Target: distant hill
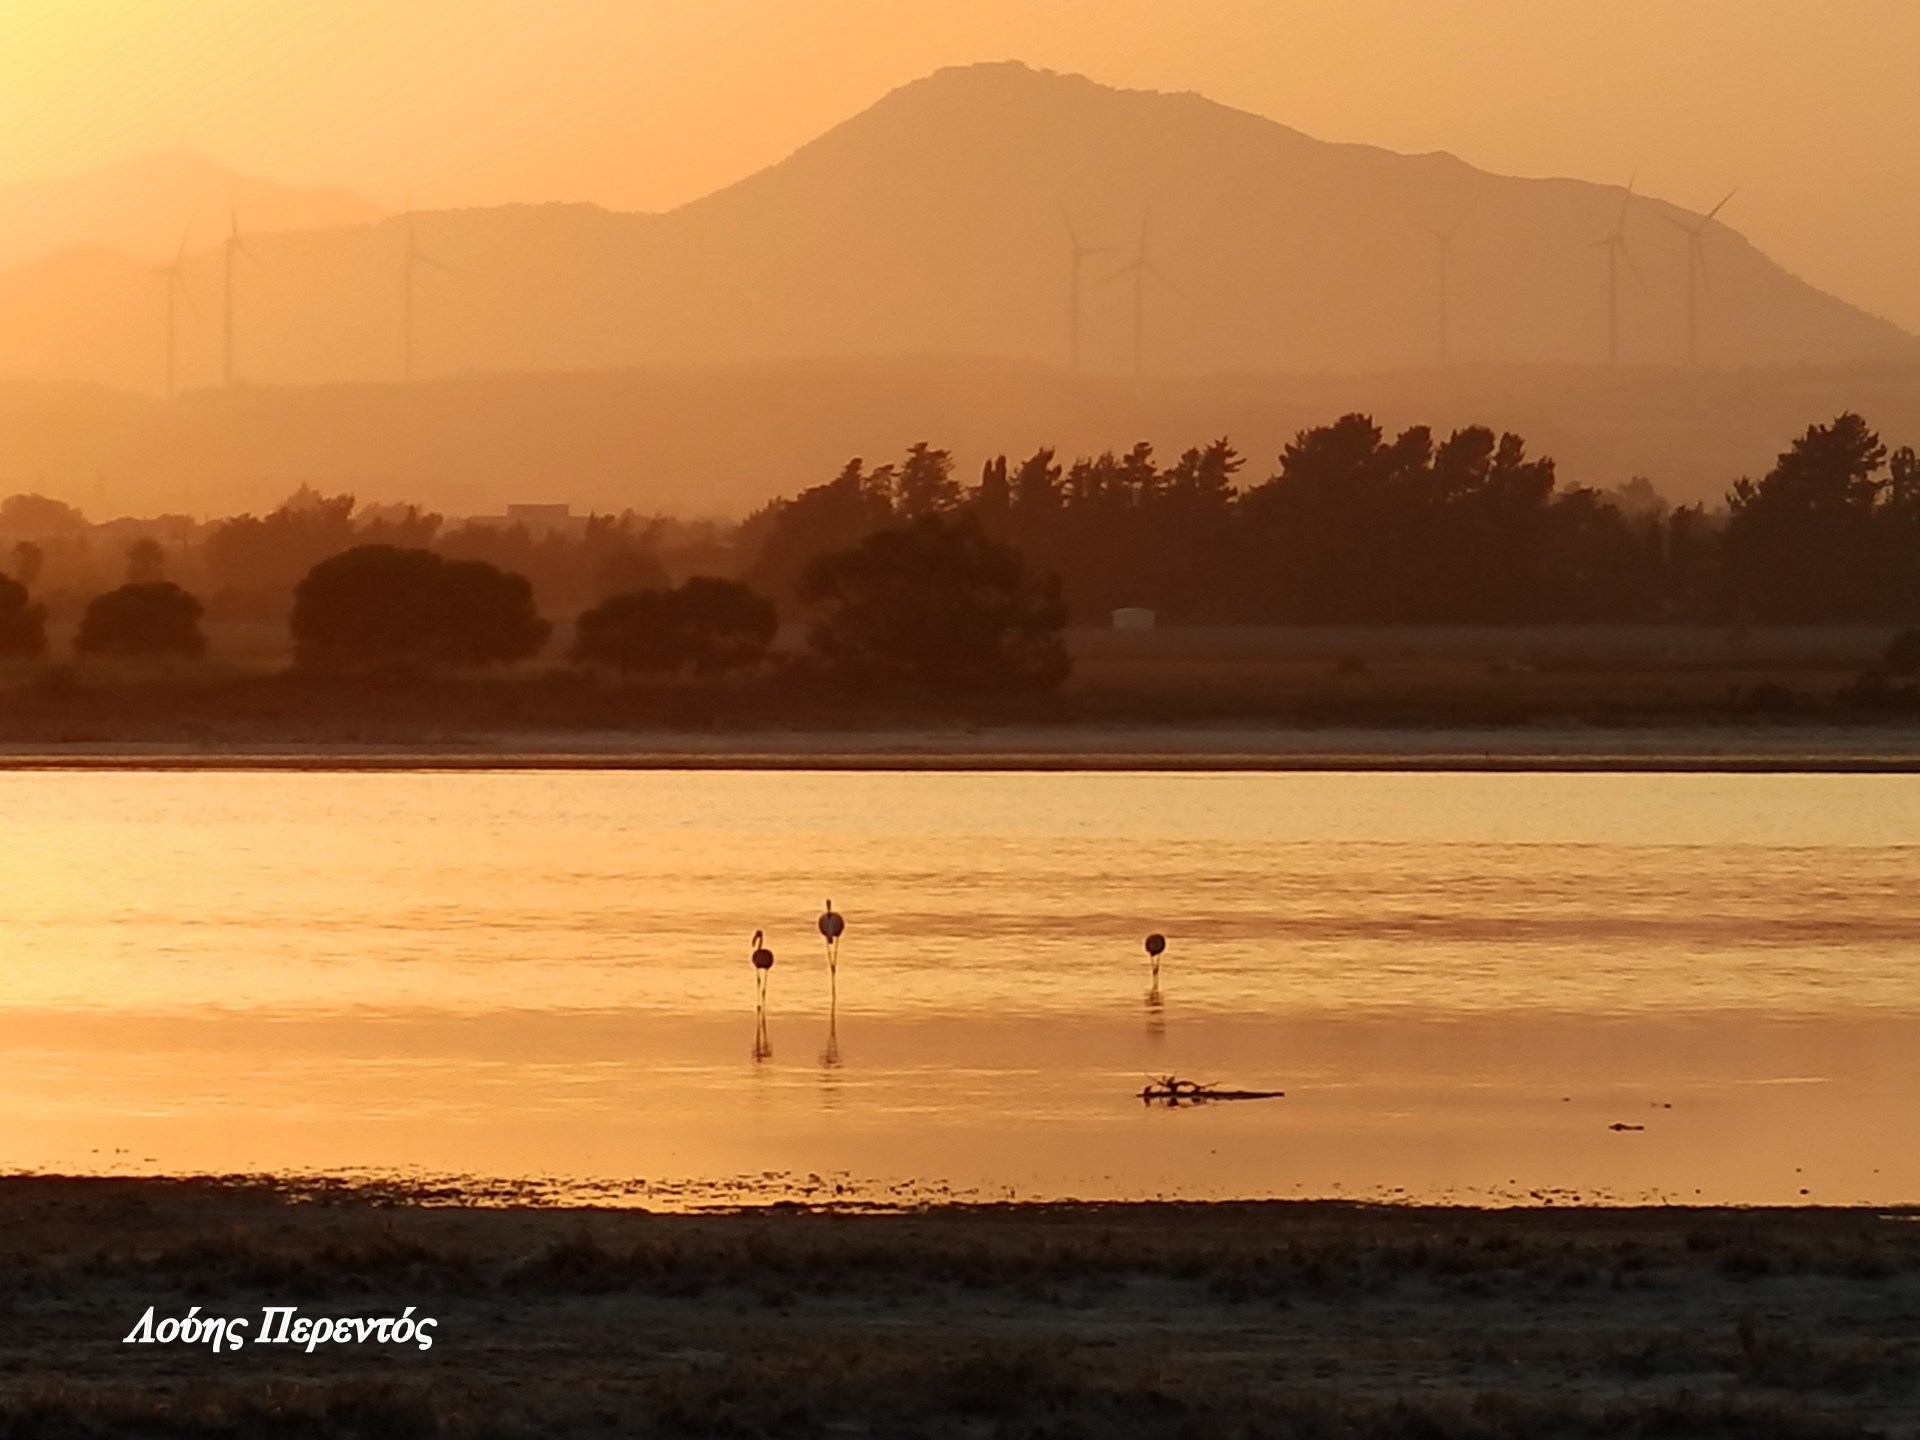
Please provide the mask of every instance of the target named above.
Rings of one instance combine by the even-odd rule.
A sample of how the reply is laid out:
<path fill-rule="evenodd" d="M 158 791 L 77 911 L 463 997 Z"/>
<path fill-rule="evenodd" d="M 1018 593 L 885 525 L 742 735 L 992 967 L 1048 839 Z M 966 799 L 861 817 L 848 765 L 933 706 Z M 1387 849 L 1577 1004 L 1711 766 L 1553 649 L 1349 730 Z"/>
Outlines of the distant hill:
<path fill-rule="evenodd" d="M 110 250 L 149 264 L 171 259 L 183 240 L 200 247 L 225 234 L 235 219 L 246 234 L 367 224 L 384 216 L 382 208 L 342 188 L 296 189 L 237 173 L 190 151 L 171 151 L 152 154 L 71 179 L 29 181 L 0 185 L 0 270 L 9 270 L 74 246 Z"/>
<path fill-rule="evenodd" d="M 570 501 L 575 507 L 729 517 L 828 478 L 852 455 L 879 464 L 921 439 L 953 449 L 969 483 L 989 455 L 1054 445 L 1068 458 L 1149 439 L 1165 457 L 1225 433 L 1249 457 L 1243 480 L 1264 478 L 1293 432 L 1360 409 L 1391 430 L 1422 422 L 1444 430 L 1476 422 L 1516 431 L 1558 462 L 1563 481 L 1610 488 L 1643 474 L 1672 500 L 1719 502 L 1735 477 L 1760 474 L 1805 426 L 1857 408 L 1893 443 L 1920 443 L 1920 366 L 1860 366 L 1741 372 L 1630 367 L 1472 367 L 1371 377 L 1218 377 L 1132 383 L 1015 361 L 890 358 L 762 362 L 573 373 L 472 375 L 416 383 L 210 389 L 171 402 L 79 385 L 0 383 L 0 494 L 36 489 L 78 505 L 94 518 L 176 511 L 217 514 L 270 507 L 303 482 L 373 500 L 417 500 L 450 514 L 489 513 L 512 501 Z"/>
<path fill-rule="evenodd" d="M 1140 367 L 1150 375 L 1392 373 L 1440 360 L 1439 244 L 1425 227 L 1455 228 L 1447 279 L 1451 357 L 1474 365 L 1589 365 L 1607 356 L 1607 250 L 1625 195 L 1616 185 L 1495 177 L 1444 154 L 1412 156 L 1322 141 L 1197 96 L 1115 90 L 1080 78 L 999 63 L 947 70 L 900 89 L 769 169 L 666 215 L 616 214 L 588 206 L 553 205 L 426 213 L 411 221 L 424 264 L 414 267 L 418 373 L 537 371 L 865 356 L 956 355 L 1064 368 L 1069 354 L 1069 219 L 1085 244 L 1106 249 L 1083 268 L 1081 352 L 1086 370 L 1122 376 L 1134 368 L 1134 289 L 1118 271 L 1145 235 L 1157 271 L 1141 289 Z M 396 379 L 401 370 L 406 219 L 259 235 L 236 273 L 236 372 L 251 381 L 296 384 Z M 164 373 L 165 289 L 145 265 L 71 251 L 0 278 L 0 376 L 85 380 L 155 391 Z M 1825 365 L 1920 358 L 1915 338 L 1797 280 L 1723 223 L 1703 232 L 1710 285 L 1700 295 L 1699 356 L 1713 366 Z M 1634 199 L 1624 221 L 1632 265 L 1619 269 L 1620 357 L 1631 365 L 1676 365 L 1686 358 L 1687 237 L 1671 223 L 1696 217 L 1658 199 Z M 222 255 L 203 248 L 187 269 L 192 308 L 181 312 L 183 383 L 207 383 L 220 373 Z"/>

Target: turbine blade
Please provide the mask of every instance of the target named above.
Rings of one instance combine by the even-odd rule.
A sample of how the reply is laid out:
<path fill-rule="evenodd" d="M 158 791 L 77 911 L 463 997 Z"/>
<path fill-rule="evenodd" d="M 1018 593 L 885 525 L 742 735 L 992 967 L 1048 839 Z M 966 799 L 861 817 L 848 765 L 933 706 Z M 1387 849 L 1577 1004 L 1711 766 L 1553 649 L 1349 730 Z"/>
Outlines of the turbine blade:
<path fill-rule="evenodd" d="M 1071 247 L 1076 254 L 1082 253 L 1083 248 L 1080 243 L 1076 230 L 1068 214 L 1063 209 L 1061 218 L 1069 237 Z"/>
<path fill-rule="evenodd" d="M 1719 213 L 1731 200 L 1738 192 L 1737 188 L 1730 192 L 1703 217 L 1703 229 L 1705 224 L 1712 222 Z"/>
<path fill-rule="evenodd" d="M 1663 211 L 1656 211 L 1657 217 L 1675 228 L 1690 236 L 1697 235 L 1697 226 L 1677 218 Z"/>
<path fill-rule="evenodd" d="M 1619 252 L 1625 260 L 1640 289 L 1644 293 L 1650 293 L 1643 276 L 1628 246 L 1623 240 L 1618 243 Z"/>
<path fill-rule="evenodd" d="M 1622 197 L 1619 218 L 1616 224 L 1616 232 L 1623 232 L 1626 219 L 1631 203 L 1634 198 L 1634 188 L 1637 181 L 1637 170 L 1631 175 Z"/>

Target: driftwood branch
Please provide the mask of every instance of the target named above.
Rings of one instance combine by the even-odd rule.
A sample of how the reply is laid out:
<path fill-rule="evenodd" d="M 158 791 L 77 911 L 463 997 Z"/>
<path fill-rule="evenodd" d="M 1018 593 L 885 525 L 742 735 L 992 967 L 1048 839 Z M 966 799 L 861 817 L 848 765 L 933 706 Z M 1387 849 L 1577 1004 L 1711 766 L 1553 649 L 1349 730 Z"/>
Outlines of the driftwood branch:
<path fill-rule="evenodd" d="M 1138 1095 L 1145 1104 L 1161 1103 L 1170 1106 L 1207 1103 L 1215 1101 L 1249 1100 L 1282 1098 L 1286 1092 L 1222 1088 L 1216 1084 L 1195 1082 L 1169 1075 L 1150 1078 Z"/>

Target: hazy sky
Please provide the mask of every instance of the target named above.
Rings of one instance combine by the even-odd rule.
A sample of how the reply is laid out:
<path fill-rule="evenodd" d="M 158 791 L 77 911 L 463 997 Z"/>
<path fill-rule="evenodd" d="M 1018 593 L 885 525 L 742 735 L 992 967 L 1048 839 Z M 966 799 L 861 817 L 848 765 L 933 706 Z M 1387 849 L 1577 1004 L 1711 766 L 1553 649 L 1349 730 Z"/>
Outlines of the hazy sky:
<path fill-rule="evenodd" d="M 246 171 L 299 183 L 340 182 L 394 205 L 409 191 L 428 207 L 563 198 L 650 209 L 693 198 L 768 163 L 902 83 L 942 65 L 1008 57 L 1134 87 L 1197 91 L 1321 136 L 1414 151 L 1446 149 L 1495 172 L 1622 181 L 1637 168 L 1643 189 L 1699 210 L 1740 187 L 1724 217 L 1801 275 L 1916 330 L 1920 323 L 1920 0 L 0 0 L 0 181 L 69 173 L 182 142 Z"/>

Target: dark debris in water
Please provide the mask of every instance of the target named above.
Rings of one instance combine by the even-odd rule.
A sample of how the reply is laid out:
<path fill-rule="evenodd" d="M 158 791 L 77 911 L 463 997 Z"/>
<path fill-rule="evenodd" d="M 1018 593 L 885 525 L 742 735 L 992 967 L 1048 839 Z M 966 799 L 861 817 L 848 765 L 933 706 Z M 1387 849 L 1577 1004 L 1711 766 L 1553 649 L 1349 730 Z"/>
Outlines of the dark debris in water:
<path fill-rule="evenodd" d="M 1195 1082 L 1168 1075 L 1160 1077 L 1151 1077 L 1139 1093 L 1139 1098 L 1147 1105 L 1158 1103 L 1171 1107 L 1226 1101 L 1283 1098 L 1286 1092 L 1228 1088 L 1216 1084 Z"/>

